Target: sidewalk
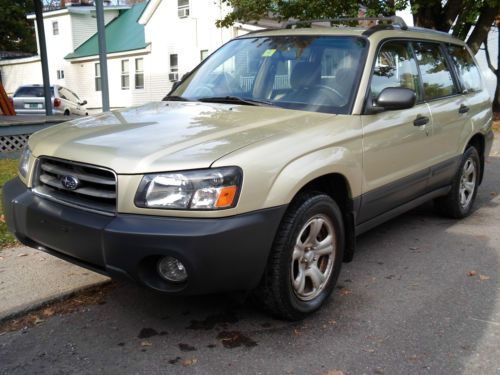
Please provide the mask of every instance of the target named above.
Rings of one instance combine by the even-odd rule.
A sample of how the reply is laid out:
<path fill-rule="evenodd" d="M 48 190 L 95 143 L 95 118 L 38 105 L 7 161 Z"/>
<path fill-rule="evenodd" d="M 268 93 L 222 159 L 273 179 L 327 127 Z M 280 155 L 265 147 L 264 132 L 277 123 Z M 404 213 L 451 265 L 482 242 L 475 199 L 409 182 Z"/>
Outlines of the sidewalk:
<path fill-rule="evenodd" d="M 0 250 L 0 321 L 4 320 L 9 318 L 37 308 L 52 301 L 61 299 L 70 295 L 76 291 L 108 282 L 111 279 L 66 262 L 40 251 L 25 247 L 12 248 Z"/>

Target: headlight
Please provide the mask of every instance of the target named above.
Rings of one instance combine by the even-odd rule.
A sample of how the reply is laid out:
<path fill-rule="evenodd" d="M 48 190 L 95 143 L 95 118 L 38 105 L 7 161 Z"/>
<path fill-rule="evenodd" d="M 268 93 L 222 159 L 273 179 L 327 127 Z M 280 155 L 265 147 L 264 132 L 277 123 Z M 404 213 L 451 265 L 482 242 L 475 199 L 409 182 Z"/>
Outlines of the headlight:
<path fill-rule="evenodd" d="M 230 208 L 236 206 L 242 182 L 242 172 L 240 168 L 234 167 L 221 168 L 167 173 L 145 175 L 140 184 L 135 199 L 135 203 L 137 207 L 168 209 L 193 210 L 214 210 Z"/>
<path fill-rule="evenodd" d="M 26 146 L 23 151 L 21 155 L 19 164 L 18 168 L 20 175 L 24 178 L 26 178 L 28 174 L 29 161 L 30 159 L 31 153 L 30 149 Z"/>

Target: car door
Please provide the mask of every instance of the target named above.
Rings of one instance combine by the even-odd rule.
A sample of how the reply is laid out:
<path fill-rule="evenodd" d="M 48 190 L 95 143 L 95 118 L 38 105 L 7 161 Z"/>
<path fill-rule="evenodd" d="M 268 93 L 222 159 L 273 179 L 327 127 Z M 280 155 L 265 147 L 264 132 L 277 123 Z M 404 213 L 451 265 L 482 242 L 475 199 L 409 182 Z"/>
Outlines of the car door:
<path fill-rule="evenodd" d="M 429 189 L 436 189 L 449 184 L 455 173 L 460 159 L 460 150 L 464 132 L 469 131 L 466 126 L 468 119 L 468 108 L 465 104 L 458 82 L 453 73 L 443 45 L 438 42 L 414 42 L 413 46 L 421 75 L 424 100 L 428 103 L 431 113 L 433 124 L 431 141 L 425 153 L 431 158 L 431 174 L 429 182 Z"/>
<path fill-rule="evenodd" d="M 422 99 L 417 64 L 409 42 L 402 40 L 385 41 L 378 50 L 373 67 L 371 81 L 368 89 L 366 113 L 370 113 L 370 107 L 380 92 L 386 87 L 404 87 L 414 90 L 417 95 L 417 103 L 413 108 L 362 115 L 363 133 L 363 164 L 364 176 L 363 191 L 357 223 L 364 222 L 405 203 L 423 194 L 427 185 L 430 165 L 432 161 L 427 152 L 432 132 L 432 121 L 428 105 Z"/>

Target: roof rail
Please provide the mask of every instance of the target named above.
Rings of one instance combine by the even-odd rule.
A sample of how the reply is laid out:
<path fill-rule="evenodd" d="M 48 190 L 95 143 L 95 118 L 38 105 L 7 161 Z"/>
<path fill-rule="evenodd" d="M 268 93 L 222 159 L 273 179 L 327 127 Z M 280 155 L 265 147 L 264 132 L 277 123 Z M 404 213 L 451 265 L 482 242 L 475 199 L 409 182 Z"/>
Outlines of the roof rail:
<path fill-rule="evenodd" d="M 382 22 L 387 21 L 391 23 L 379 23 L 376 25 L 369 28 L 364 34 L 366 33 L 369 35 L 379 30 L 393 28 L 393 26 L 398 26 L 402 30 L 407 30 L 408 26 L 402 18 L 398 16 L 391 16 L 389 17 L 354 17 L 327 19 L 299 20 L 289 21 L 283 24 L 282 28 L 291 28 L 299 26 L 305 24 L 322 23 L 329 22 L 331 26 L 334 22 L 338 24 L 358 21 L 375 21 Z M 368 33 L 371 29 L 373 32 Z"/>

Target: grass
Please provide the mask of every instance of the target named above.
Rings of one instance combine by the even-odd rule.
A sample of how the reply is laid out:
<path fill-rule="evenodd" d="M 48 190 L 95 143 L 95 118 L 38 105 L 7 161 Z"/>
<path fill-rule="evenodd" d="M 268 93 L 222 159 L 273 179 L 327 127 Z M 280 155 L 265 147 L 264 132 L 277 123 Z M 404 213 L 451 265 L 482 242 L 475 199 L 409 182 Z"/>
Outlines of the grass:
<path fill-rule="evenodd" d="M 500 112 L 496 112 L 494 113 L 493 130 L 499 132 L 500 132 Z"/>
<path fill-rule="evenodd" d="M 7 181 L 11 179 L 17 175 L 18 160 L 6 159 L 0 159 L 0 197 L 2 190 L 3 186 Z M 12 246 L 18 243 L 15 238 L 8 230 L 5 222 L 2 203 L 2 201 L 0 198 L 0 249 L 3 248 Z"/>

